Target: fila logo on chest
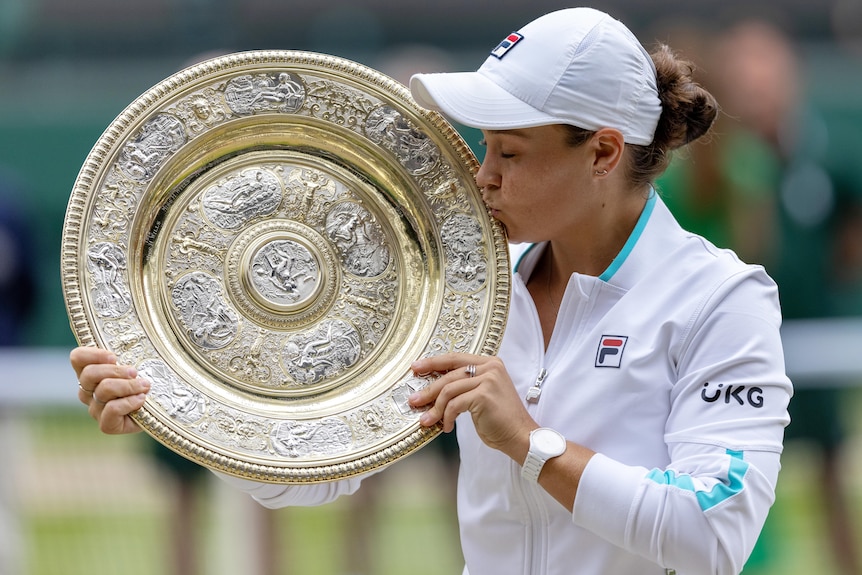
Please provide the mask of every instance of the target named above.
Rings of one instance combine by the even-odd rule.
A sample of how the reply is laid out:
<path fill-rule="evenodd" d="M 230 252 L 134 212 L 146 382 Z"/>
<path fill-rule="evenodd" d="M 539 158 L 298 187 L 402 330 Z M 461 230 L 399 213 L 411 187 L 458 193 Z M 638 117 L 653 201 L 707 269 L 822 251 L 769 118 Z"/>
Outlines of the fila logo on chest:
<path fill-rule="evenodd" d="M 599 367 L 620 368 L 624 350 L 629 336 L 609 335 L 602 335 L 598 346 L 595 363 L 595 367 Z"/>

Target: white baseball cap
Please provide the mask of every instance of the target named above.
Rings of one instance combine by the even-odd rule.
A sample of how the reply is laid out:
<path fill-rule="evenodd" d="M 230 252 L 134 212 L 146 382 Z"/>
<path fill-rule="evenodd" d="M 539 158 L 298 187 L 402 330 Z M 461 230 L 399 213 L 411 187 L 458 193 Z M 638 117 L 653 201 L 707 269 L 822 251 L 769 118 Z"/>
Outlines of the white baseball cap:
<path fill-rule="evenodd" d="M 657 88 L 655 65 L 647 52 L 625 25 L 603 12 L 589 8 L 571 8 L 546 14 L 506 37 L 492 52 L 477 72 L 417 74 L 411 78 L 410 88 L 417 103 L 425 108 L 437 110 L 457 122 L 479 129 L 502 130 L 554 124 L 569 124 L 592 131 L 607 127 L 619 129 L 627 143 L 645 145 L 651 143 L 662 110 Z"/>

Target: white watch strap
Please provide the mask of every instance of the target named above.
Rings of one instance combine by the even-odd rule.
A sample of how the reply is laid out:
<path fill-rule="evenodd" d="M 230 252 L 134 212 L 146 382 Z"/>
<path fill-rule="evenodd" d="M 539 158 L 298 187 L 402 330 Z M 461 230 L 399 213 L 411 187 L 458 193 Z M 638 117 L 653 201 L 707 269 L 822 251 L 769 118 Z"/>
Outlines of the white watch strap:
<path fill-rule="evenodd" d="M 521 475 L 523 479 L 532 483 L 536 483 L 543 467 L 546 461 L 534 453 L 528 453 L 524 463 L 521 469 Z"/>

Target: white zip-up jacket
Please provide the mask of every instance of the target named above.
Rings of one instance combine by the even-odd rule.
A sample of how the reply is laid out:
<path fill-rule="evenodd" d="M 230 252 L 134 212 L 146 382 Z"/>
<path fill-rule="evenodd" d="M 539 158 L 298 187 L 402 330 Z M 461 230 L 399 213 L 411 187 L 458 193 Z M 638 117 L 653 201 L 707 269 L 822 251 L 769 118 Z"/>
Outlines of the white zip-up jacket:
<path fill-rule="evenodd" d="M 773 501 L 792 385 L 786 377 L 779 331 L 781 321 L 776 286 L 761 267 L 742 264 L 735 255 L 681 229 L 661 200 L 653 193 L 624 249 L 600 278 L 575 274 L 570 279 L 547 352 L 536 311 L 525 284 L 544 246 L 533 246 L 521 259 L 514 276 L 509 321 L 499 352 L 521 397 L 541 378 L 539 401 L 524 404 L 539 425 L 556 429 L 572 441 L 597 451 L 582 474 L 572 514 L 536 485 L 522 481 L 518 463 L 481 443 L 468 413 L 456 420 L 461 459 L 458 506 L 464 556 L 470 575 L 528 574 L 533 575 L 661 575 L 674 571 L 679 575 L 740 573 L 755 543 Z M 359 477 L 317 486 L 274 486 L 227 478 L 270 507 L 324 503 L 359 487 Z"/>

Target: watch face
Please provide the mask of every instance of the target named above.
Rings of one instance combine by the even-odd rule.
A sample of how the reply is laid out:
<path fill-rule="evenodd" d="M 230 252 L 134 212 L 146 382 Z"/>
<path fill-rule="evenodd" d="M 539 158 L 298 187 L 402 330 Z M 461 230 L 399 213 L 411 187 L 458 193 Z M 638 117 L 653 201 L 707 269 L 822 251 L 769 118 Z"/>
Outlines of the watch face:
<path fill-rule="evenodd" d="M 560 455 L 565 450 L 566 444 L 565 439 L 557 432 L 550 429 L 540 428 L 534 432 L 532 439 L 533 443 L 537 450 L 550 456 Z"/>

